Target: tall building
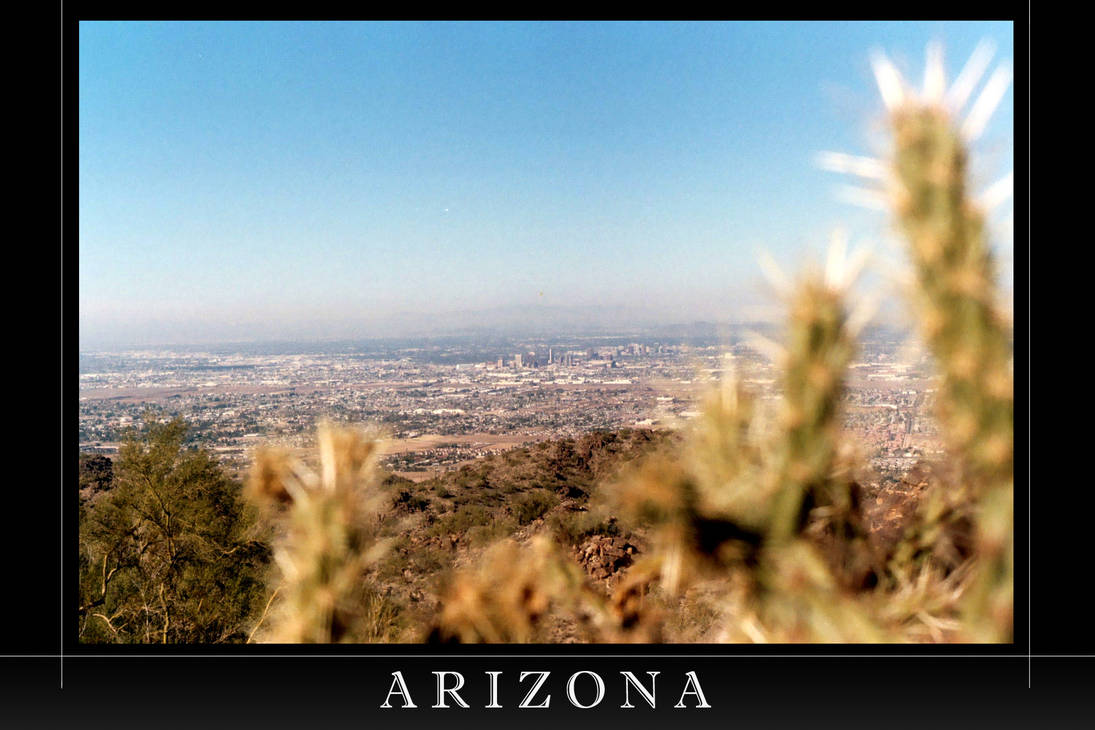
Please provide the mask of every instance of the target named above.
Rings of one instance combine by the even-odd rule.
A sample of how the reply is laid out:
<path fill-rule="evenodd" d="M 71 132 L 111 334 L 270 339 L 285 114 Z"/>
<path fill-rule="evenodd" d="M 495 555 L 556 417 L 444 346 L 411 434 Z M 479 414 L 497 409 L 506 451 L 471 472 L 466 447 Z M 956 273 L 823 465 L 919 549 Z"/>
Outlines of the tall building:
<path fill-rule="evenodd" d="M 523 363 L 522 354 L 518 353 L 514 355 L 514 360 L 515 368 L 519 369 L 523 367 Z"/>
<path fill-rule="evenodd" d="M 553 364 L 554 362 L 553 353 L 553 349 L 549 347 L 548 365 L 549 364 Z"/>

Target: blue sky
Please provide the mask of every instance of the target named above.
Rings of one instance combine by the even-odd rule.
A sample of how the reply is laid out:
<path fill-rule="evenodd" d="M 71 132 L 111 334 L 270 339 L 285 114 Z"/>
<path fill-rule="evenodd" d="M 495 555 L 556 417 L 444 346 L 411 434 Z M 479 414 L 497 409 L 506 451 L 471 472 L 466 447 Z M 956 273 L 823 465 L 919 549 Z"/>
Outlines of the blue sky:
<path fill-rule="evenodd" d="M 79 181 L 81 345 L 383 335 L 379 321 L 398 312 L 428 314 L 518 306 L 615 306 L 661 311 L 667 319 L 731 319 L 765 300 L 755 254 L 763 248 L 791 270 L 823 246 L 833 226 L 847 227 L 855 244 L 876 241 L 887 231 L 884 216 L 841 203 L 833 189 L 849 181 L 815 167 L 814 157 L 821 149 L 870 154 L 879 137 L 882 107 L 869 66 L 870 49 L 883 48 L 917 86 L 921 79 L 925 44 L 938 38 L 946 48 L 948 79 L 954 76 L 982 37 L 996 42 L 995 62 L 1012 59 L 1011 23 L 81 23 L 80 36 Z M 1011 89 L 978 145 L 977 183 L 988 184 L 1012 169 Z"/>

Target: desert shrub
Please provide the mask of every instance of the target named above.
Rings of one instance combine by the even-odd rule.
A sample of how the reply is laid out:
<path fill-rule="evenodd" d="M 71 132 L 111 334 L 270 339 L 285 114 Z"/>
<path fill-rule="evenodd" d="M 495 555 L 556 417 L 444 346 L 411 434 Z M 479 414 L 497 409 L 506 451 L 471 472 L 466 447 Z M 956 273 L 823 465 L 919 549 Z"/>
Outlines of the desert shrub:
<path fill-rule="evenodd" d="M 549 519 L 549 524 L 552 530 L 564 541 L 573 545 L 577 545 L 587 538 L 595 535 L 616 536 L 621 533 L 620 527 L 616 518 L 607 516 L 603 511 L 561 511 L 553 514 Z"/>
<path fill-rule="evenodd" d="M 471 527 L 467 533 L 468 542 L 474 547 L 481 547 L 486 546 L 500 539 L 510 536 L 519 525 L 515 519 L 503 516 L 494 515 L 490 523 Z"/>
<path fill-rule="evenodd" d="M 113 483 L 114 467 L 110 458 L 99 454 L 87 454 L 81 453 L 79 459 L 79 480 L 81 500 L 86 500 L 110 489 Z"/>
<path fill-rule="evenodd" d="M 423 575 L 435 573 L 449 565 L 451 561 L 450 555 L 446 551 L 429 545 L 416 547 L 410 554 L 409 564 L 413 572 L 419 575 Z"/>
<path fill-rule="evenodd" d="M 454 477 L 456 485 L 461 488 L 467 490 L 476 490 L 488 488 L 489 483 L 485 475 L 465 467 L 460 469 Z"/>
<path fill-rule="evenodd" d="M 405 510 L 410 513 L 421 512 L 429 508 L 430 502 L 427 498 L 414 494 L 408 490 L 401 490 L 397 495 L 393 501 L 396 508 Z"/>
<path fill-rule="evenodd" d="M 240 498 L 240 485 L 229 479 L 213 456 L 204 450 L 184 447 L 187 425 L 180 419 L 165 421 L 148 415 L 141 430 L 128 433 L 113 465 L 109 488 L 82 509 L 79 530 L 80 605 L 78 634 L 82 642 L 155 643 L 215 643 L 244 641 L 265 597 L 264 576 L 270 552 L 256 524 L 254 510 Z"/>
<path fill-rule="evenodd" d="M 414 481 L 393 473 L 387 473 L 378 471 L 380 488 L 386 491 L 395 492 L 402 490 L 413 489 L 415 485 Z"/>
<path fill-rule="evenodd" d="M 491 524 L 494 516 L 489 509 L 477 504 L 466 504 L 449 513 L 442 515 L 430 529 L 430 535 L 446 535 L 454 533 L 464 533 L 472 527 Z"/>
<path fill-rule="evenodd" d="M 558 496 L 542 488 L 523 494 L 516 499 L 513 507 L 514 515 L 520 525 L 527 525 L 542 516 L 559 503 Z"/>

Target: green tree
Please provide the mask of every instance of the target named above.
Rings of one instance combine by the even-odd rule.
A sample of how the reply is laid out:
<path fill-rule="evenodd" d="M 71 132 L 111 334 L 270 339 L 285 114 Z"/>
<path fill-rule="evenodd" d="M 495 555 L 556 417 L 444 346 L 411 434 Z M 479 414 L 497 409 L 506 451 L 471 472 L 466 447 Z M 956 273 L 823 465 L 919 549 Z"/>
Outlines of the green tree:
<path fill-rule="evenodd" d="M 264 580 L 270 550 L 258 534 L 253 509 L 240 498 L 240 485 L 229 478 L 209 451 L 184 447 L 187 425 L 180 417 L 168 421 L 146 416 L 143 429 L 128 434 L 115 461 L 112 489 L 93 504 L 82 505 L 80 520 L 80 588 L 79 637 L 85 642 L 158 643 L 212 643 L 244 641 L 264 598 Z"/>

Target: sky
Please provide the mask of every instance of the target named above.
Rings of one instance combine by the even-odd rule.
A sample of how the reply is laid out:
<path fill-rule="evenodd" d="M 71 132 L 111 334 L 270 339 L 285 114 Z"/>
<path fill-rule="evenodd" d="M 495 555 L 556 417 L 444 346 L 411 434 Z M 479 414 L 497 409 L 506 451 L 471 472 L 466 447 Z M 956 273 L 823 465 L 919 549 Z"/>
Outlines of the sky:
<path fill-rule="evenodd" d="M 81 349 L 173 343 L 392 336 L 404 322 L 492 321 L 490 312 L 598 308 L 663 322 L 748 319 L 778 304 L 759 276 L 758 251 L 767 251 L 788 273 L 821 256 L 834 227 L 849 231 L 852 245 L 885 251 L 889 227 L 884 214 L 847 204 L 836 191 L 850 181 L 815 164 L 821 150 L 875 155 L 883 150 L 883 107 L 870 67 L 871 50 L 884 50 L 911 83 L 919 88 L 928 41 L 943 42 L 948 79 L 953 79 L 982 38 L 996 44 L 992 68 L 1013 58 L 1011 22 L 573 23 L 83 22 L 79 34 L 79 293 Z M 973 184 L 984 188 L 1013 169 L 1013 92 L 1010 88 L 974 151 Z"/>

